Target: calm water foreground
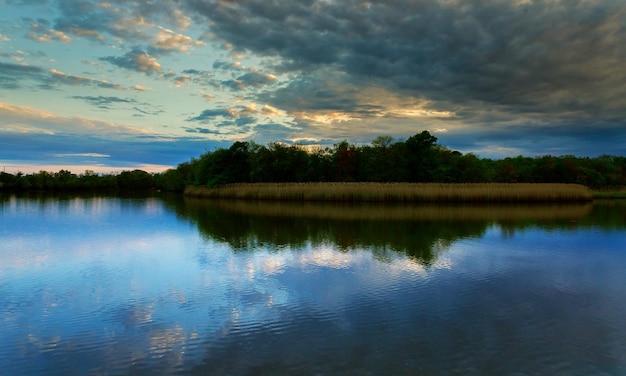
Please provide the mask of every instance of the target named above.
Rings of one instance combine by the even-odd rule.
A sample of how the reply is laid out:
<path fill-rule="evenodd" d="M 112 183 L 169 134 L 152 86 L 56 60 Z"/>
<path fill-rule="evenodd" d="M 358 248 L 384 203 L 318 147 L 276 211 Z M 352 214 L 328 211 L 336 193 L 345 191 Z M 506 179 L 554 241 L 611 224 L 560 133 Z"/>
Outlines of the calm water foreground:
<path fill-rule="evenodd" d="M 431 206 L 331 205 L 197 201 L 180 198 L 108 198 L 104 197 L 34 198 L 1 197 L 0 201 L 0 375 L 530 375 L 626 375 L 626 204 L 618 202 L 557 206 Z"/>

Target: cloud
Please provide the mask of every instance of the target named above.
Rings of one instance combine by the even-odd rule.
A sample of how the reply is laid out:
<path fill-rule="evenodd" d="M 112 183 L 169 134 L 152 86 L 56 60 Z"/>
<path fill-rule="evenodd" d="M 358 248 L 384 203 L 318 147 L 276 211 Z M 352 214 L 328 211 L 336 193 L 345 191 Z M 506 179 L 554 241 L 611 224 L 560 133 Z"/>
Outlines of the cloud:
<path fill-rule="evenodd" d="M 215 96 L 209 93 L 201 93 L 203 98 L 208 101 L 211 101 L 215 99 Z"/>
<path fill-rule="evenodd" d="M 165 111 L 161 109 L 149 110 L 143 109 L 136 106 L 131 108 L 133 110 L 139 113 L 140 114 L 135 114 L 132 116 L 137 117 L 142 117 L 145 115 L 151 115 L 153 116 L 161 114 L 165 112 Z M 151 106 L 147 103 L 141 103 L 141 105 L 147 106 Z"/>
<path fill-rule="evenodd" d="M 106 96 L 72 96 L 71 98 L 84 100 L 90 104 L 98 107 L 104 109 L 109 109 L 112 107 L 109 105 L 116 103 L 132 104 L 137 102 L 133 99 L 123 98 L 118 97 Z"/>
<path fill-rule="evenodd" d="M 154 38 L 154 46 L 162 51 L 172 51 L 185 52 L 192 44 L 192 38 L 183 34 L 176 33 L 171 30 L 160 27 L 158 32 Z"/>
<path fill-rule="evenodd" d="M 238 77 L 237 80 L 238 80 L 244 83 L 248 86 L 258 87 L 271 84 L 277 81 L 275 75 L 253 71 Z"/>
<path fill-rule="evenodd" d="M 58 30 L 97 41 L 104 41 L 106 34 L 129 41 L 148 40 L 150 37 L 146 30 L 152 25 L 147 23 L 145 18 L 134 14 L 134 2 L 128 2 L 129 7 L 125 8 L 114 6 L 114 2 L 104 3 L 98 3 L 94 1 L 84 0 L 59 0 L 59 6 L 60 16 L 56 19 L 54 28 Z"/>
<path fill-rule="evenodd" d="M 61 116 L 51 112 L 39 110 L 33 107 L 27 106 L 17 106 L 0 102 L 0 132 L 5 133 L 15 132 L 27 134 L 48 134 L 71 133 L 79 134 L 84 133 L 103 135 L 110 135 L 113 139 L 117 135 L 142 135 L 147 134 L 145 130 L 133 126 L 116 124 L 104 121 L 80 117 L 73 117 Z"/>
<path fill-rule="evenodd" d="M 62 31 L 51 29 L 47 27 L 47 22 L 44 20 L 36 21 L 27 19 L 26 21 L 30 23 L 30 32 L 26 35 L 30 39 L 39 42 L 44 42 L 48 43 L 51 42 L 56 41 L 64 43 L 71 43 L 72 39 Z"/>
<path fill-rule="evenodd" d="M 83 29 L 76 27 L 72 27 L 67 29 L 67 32 L 78 37 L 83 37 L 89 39 L 98 41 L 102 42 L 106 39 L 104 35 L 95 30 Z"/>
<path fill-rule="evenodd" d="M 43 80 L 47 76 L 45 70 L 39 67 L 27 65 L 0 62 L 0 87 L 6 89 L 16 89 L 20 87 L 19 82 L 25 80 Z"/>
<path fill-rule="evenodd" d="M 151 42 L 154 48 L 167 52 L 176 51 L 182 52 L 192 45 L 198 45 L 202 42 L 192 41 L 190 37 L 172 31 L 161 25 L 170 25 L 175 28 L 181 30 L 187 29 L 191 24 L 191 17 L 185 14 L 176 2 L 171 0 L 163 0 L 156 2 L 134 2 L 114 0 L 106 2 L 102 2 L 90 0 L 59 0 L 59 17 L 55 20 L 54 29 L 70 34 L 102 42 L 111 37 L 121 43 Z"/>
<path fill-rule="evenodd" d="M 232 118 L 236 116 L 236 112 L 232 109 L 208 109 L 203 111 L 197 116 L 188 118 L 187 121 L 192 121 L 205 122 L 214 119 L 218 117 L 223 117 Z"/>
<path fill-rule="evenodd" d="M 251 87 L 256 88 L 267 85 L 270 85 L 276 82 L 276 77 L 271 74 L 266 74 L 254 71 L 253 71 L 240 76 L 235 79 L 228 80 L 222 81 L 222 85 L 227 87 L 233 90 L 243 90 Z"/>
<path fill-rule="evenodd" d="M 253 127 L 254 139 L 258 141 L 263 143 L 272 142 L 278 142 L 283 141 L 290 142 L 289 139 L 293 138 L 294 134 L 299 132 L 295 129 L 287 126 L 283 124 L 272 122 L 264 123 L 258 124 Z"/>
<path fill-rule="evenodd" d="M 580 122 L 576 123 L 543 124 L 522 123 L 505 127 L 495 127 L 487 125 L 457 130 L 453 132 L 437 133 L 439 143 L 455 150 L 462 150 L 466 153 L 471 152 L 483 157 L 494 158 L 500 158 L 519 155 L 529 156 L 558 155 L 594 156 L 605 154 L 614 155 L 624 155 L 624 146 L 626 142 L 626 130 L 621 124 L 613 123 L 593 123 Z"/>
<path fill-rule="evenodd" d="M 110 155 L 97 153 L 65 153 L 61 154 L 53 154 L 54 157 L 62 158 L 65 157 L 79 157 L 100 158 L 110 158 Z"/>
<path fill-rule="evenodd" d="M 179 76 L 174 79 L 174 82 L 177 87 L 179 87 L 183 86 L 192 79 L 189 76 L 185 75 L 181 76 Z"/>
<path fill-rule="evenodd" d="M 267 108 L 276 111 L 279 107 L 283 115 L 291 116 L 300 123 L 317 124 L 333 124 L 352 121 L 366 121 L 390 119 L 427 119 L 450 118 L 457 117 L 454 112 L 437 109 L 432 102 L 388 90 L 383 88 L 362 83 L 352 83 L 346 75 L 329 72 L 319 77 L 301 77 L 293 79 L 287 84 L 272 92 L 267 91 L 257 95 L 257 99 L 269 104 Z"/>
<path fill-rule="evenodd" d="M 235 120 L 235 125 L 240 126 L 242 126 L 252 124 L 256 122 L 256 118 L 251 116 L 241 116 Z"/>
<path fill-rule="evenodd" d="M 184 128 L 185 130 L 185 132 L 192 133 L 210 134 L 217 135 L 222 134 L 218 131 L 213 129 L 197 127 L 198 128 Z"/>
<path fill-rule="evenodd" d="M 254 100 L 282 109 L 310 138 L 342 137 L 354 140 L 382 132 L 405 137 L 417 131 L 446 129 L 441 138 L 451 142 L 453 147 L 486 155 L 509 144 L 509 149 L 532 154 L 550 152 L 597 153 L 606 144 L 613 153 L 624 154 L 625 148 L 611 138 L 622 140 L 626 110 L 626 70 L 622 68 L 626 53 L 626 33 L 622 21 L 626 16 L 626 6 L 607 0 L 569 3 L 537 0 L 532 2 L 487 1 L 466 3 L 463 7 L 435 0 L 368 3 L 313 1 L 303 2 L 283 1 L 267 2 L 252 0 L 244 2 L 194 2 L 187 5 L 210 21 L 212 34 L 236 51 L 244 51 L 268 60 L 275 71 L 289 73 L 290 79 L 285 85 L 253 94 Z M 237 91 L 245 87 L 239 77 L 224 83 Z M 215 68 L 228 66 L 220 62 Z"/>
<path fill-rule="evenodd" d="M 267 105 L 263 105 L 260 111 L 262 113 L 268 116 L 282 116 L 285 114 L 284 111 L 266 104 Z"/>
<path fill-rule="evenodd" d="M 492 0 L 463 2 L 442 0 L 397 0 L 382 2 L 310 0 L 184 1 L 54 0 L 36 9 L 49 11 L 49 20 L 27 17 L 1 29 L 0 44 L 8 47 L 0 53 L 0 87 L 6 97 L 14 89 L 34 90 L 103 88 L 141 92 L 150 86 L 150 96 L 157 101 L 160 88 L 178 86 L 177 94 L 192 97 L 184 105 L 203 102 L 216 108 L 177 111 L 199 138 L 220 126 L 220 139 L 240 135 L 244 128 L 263 141 L 272 135 L 280 139 L 369 141 L 381 133 L 404 139 L 421 130 L 447 129 L 440 137 L 457 150 L 489 153 L 489 149 L 530 154 L 539 152 L 611 150 L 625 152 L 612 139 L 622 140 L 619 128 L 626 128 L 626 47 L 626 4 L 610 0 L 564 2 L 551 0 L 518 1 Z M 100 59 L 92 68 L 105 76 L 77 71 L 56 54 L 90 44 Z M 116 98 L 98 92 L 62 94 L 79 96 L 93 105 L 122 107 L 132 116 L 155 115 L 158 111 L 145 111 L 146 103 L 107 102 L 106 98 Z M 137 85 L 131 80 L 123 85 L 96 78 L 126 74 L 122 72 L 104 72 L 107 63 L 131 72 L 143 72 L 154 83 Z M 53 43 L 36 45 L 49 55 L 43 56 L 18 45 L 20 35 Z M 15 7 L 43 5 L 37 1 L 14 2 Z M 200 40 L 207 43 L 207 52 L 194 48 Z"/>
<path fill-rule="evenodd" d="M 119 67 L 126 69 L 145 73 L 149 75 L 155 72 L 159 73 L 163 72 L 163 69 L 157 60 L 157 59 L 151 56 L 139 49 L 134 49 L 131 51 L 126 53 L 125 55 L 116 57 L 112 56 L 102 57 L 99 59 L 102 61 L 106 61 Z"/>
<path fill-rule="evenodd" d="M 213 141 L 200 137 L 174 137 L 154 134 L 133 126 L 108 122 L 82 117 L 68 117 L 26 106 L 16 106 L 0 102 L 0 148 L 3 160 L 9 164 L 18 164 L 23 167 L 28 165 L 35 166 L 35 172 L 40 169 L 55 170 L 54 165 L 58 166 L 57 170 L 69 164 L 74 165 L 77 173 L 97 165 L 101 169 L 127 169 L 139 166 L 151 166 L 162 171 L 168 167 L 184 162 L 206 151 L 206 147 L 228 147 L 228 142 Z"/>
<path fill-rule="evenodd" d="M 201 122 L 206 123 L 212 121 L 214 122 L 220 119 L 227 119 L 227 122 L 220 123 L 222 126 L 227 125 L 233 125 L 240 126 L 252 124 L 256 122 L 258 117 L 271 118 L 277 116 L 282 116 L 285 114 L 280 110 L 267 105 L 262 106 L 259 110 L 254 104 L 247 104 L 227 108 L 207 109 L 203 111 L 198 115 L 190 117 L 186 120 L 189 122 Z"/>
<path fill-rule="evenodd" d="M 196 75 L 203 76 L 207 76 L 211 74 L 207 71 L 202 71 L 195 69 L 186 69 L 182 71 L 183 74 Z"/>
<path fill-rule="evenodd" d="M 119 90 L 124 89 L 122 85 L 117 84 L 103 80 L 99 80 L 86 77 L 68 74 L 53 68 L 47 71 L 40 67 L 21 64 L 4 63 L 0 62 L 0 87 L 7 89 L 16 89 L 21 87 L 20 82 L 27 81 L 33 81 L 37 82 L 39 88 L 50 89 L 59 84 L 73 86 L 83 86 Z"/>
<path fill-rule="evenodd" d="M 606 0 L 570 3 L 541 0 L 523 3 L 496 0 L 466 3 L 463 7 L 436 0 L 366 3 L 313 0 L 304 2 L 251 0 L 244 2 L 188 2 L 185 6 L 210 20 L 212 33 L 236 50 L 249 51 L 263 57 L 279 58 L 275 69 L 313 75 L 321 69 L 343 72 L 354 85 L 373 84 L 399 94 L 422 98 L 452 109 L 459 106 L 499 106 L 511 114 L 539 113 L 557 117 L 565 111 L 592 119 L 598 115 L 616 118 L 626 116 L 626 72 L 623 68 L 626 39 L 622 21 L 626 16 L 626 8 L 622 3 Z M 244 87 L 244 80 L 239 78 L 224 83 L 237 91 Z"/>
<path fill-rule="evenodd" d="M 216 61 L 212 64 L 213 69 L 232 70 L 243 70 L 243 69 L 240 62 L 217 61 Z"/>
<path fill-rule="evenodd" d="M 178 29 L 182 29 L 183 30 L 188 28 L 191 24 L 191 18 L 185 14 L 181 9 L 174 9 L 172 12 L 167 14 L 166 19 L 173 25 Z"/>
<path fill-rule="evenodd" d="M 74 75 L 64 73 L 55 69 L 52 69 L 49 71 L 50 75 L 48 80 L 50 84 L 55 83 L 60 83 L 72 86 L 93 86 L 110 89 L 121 90 L 124 88 L 121 85 L 108 82 L 109 81 L 100 80 Z"/>

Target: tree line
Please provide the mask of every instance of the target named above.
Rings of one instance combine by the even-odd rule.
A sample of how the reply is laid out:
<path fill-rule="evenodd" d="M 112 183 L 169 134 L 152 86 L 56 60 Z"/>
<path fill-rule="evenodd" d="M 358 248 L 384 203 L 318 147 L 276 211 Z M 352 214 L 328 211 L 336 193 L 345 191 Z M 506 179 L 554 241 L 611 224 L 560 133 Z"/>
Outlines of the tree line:
<path fill-rule="evenodd" d="M 221 148 L 210 151 L 161 173 L 151 174 L 140 170 L 126 171 L 116 175 L 102 175 L 87 171 L 83 174 L 77 175 L 64 170 L 54 173 L 41 172 L 29 175 L 0 173 L 0 189 L 27 190 L 137 190 L 156 189 L 168 191 L 182 191 L 186 185 L 202 185 L 210 187 L 234 183 L 277 182 L 431 182 L 454 183 L 489 182 L 516 183 L 573 183 L 582 184 L 594 189 L 612 189 L 626 186 L 626 157 L 603 155 L 598 157 L 554 156 L 529 157 L 519 156 L 495 160 L 479 157 L 471 153 L 463 154 L 436 143 L 438 139 L 426 130 L 403 140 L 395 140 L 389 136 L 379 136 L 367 145 L 354 145 L 345 140 L 330 147 L 310 149 L 300 145 L 288 145 L 277 142 L 261 145 L 254 142 L 236 141 L 228 148 Z"/>
<path fill-rule="evenodd" d="M 454 183 L 487 182 L 518 183 L 578 183 L 597 189 L 608 189 L 626 186 L 626 157 L 603 155 L 598 157 L 554 156 L 529 157 L 519 156 L 495 160 L 479 157 L 471 153 L 463 154 L 436 143 L 438 139 L 426 130 L 403 140 L 395 140 L 389 136 L 379 136 L 368 145 L 356 145 L 343 141 L 331 147 L 308 150 L 300 145 L 288 145 L 281 143 L 271 143 L 266 146 L 244 141 L 234 142 L 230 147 L 207 152 L 160 175 L 161 188 L 168 190 L 181 190 L 187 185 L 205 185 L 210 187 L 233 183 L 278 182 L 431 182 Z"/>
<path fill-rule="evenodd" d="M 0 172 L 0 191 L 59 191 L 116 192 L 120 190 L 129 191 L 137 191 L 157 189 L 157 182 L 159 174 L 151 174 L 142 170 L 124 171 L 118 174 L 99 174 L 93 171 L 88 170 L 81 174 L 75 174 L 67 170 L 62 170 L 54 173 L 45 171 L 29 174 L 24 174 L 20 172 L 16 174 L 11 174 L 4 172 Z"/>

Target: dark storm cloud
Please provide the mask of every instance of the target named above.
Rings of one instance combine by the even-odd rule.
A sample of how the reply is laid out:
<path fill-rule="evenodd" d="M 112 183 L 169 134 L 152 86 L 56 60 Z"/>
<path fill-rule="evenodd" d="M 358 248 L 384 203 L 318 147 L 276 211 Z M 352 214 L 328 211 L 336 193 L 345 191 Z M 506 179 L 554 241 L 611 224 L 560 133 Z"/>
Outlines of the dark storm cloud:
<path fill-rule="evenodd" d="M 511 113 L 541 113 L 556 116 L 565 111 L 587 117 L 624 117 L 626 113 L 626 70 L 622 67 L 626 58 L 626 7 L 624 3 L 606 0 L 557 2 L 553 1 L 516 2 L 507 0 L 456 3 L 431 0 L 400 0 L 371 3 L 352 1 L 274 1 L 256 0 L 231 2 L 198 0 L 185 3 L 187 7 L 209 19 L 211 32 L 241 51 L 247 50 L 259 55 L 282 58 L 281 69 L 294 72 L 311 71 L 324 67 L 345 72 L 353 83 L 373 83 L 395 91 L 457 106 L 468 105 L 497 106 Z"/>
<path fill-rule="evenodd" d="M 362 88 L 335 76 L 331 78 L 326 75 L 318 76 L 306 76 L 293 79 L 285 86 L 270 92 L 268 91 L 256 95 L 261 101 L 290 112 L 299 111 L 309 111 L 324 110 L 350 112 L 364 117 L 379 115 L 385 109 L 381 106 L 368 103 L 362 103 L 357 99 Z M 368 98 L 372 100 L 379 100 L 382 98 Z"/>

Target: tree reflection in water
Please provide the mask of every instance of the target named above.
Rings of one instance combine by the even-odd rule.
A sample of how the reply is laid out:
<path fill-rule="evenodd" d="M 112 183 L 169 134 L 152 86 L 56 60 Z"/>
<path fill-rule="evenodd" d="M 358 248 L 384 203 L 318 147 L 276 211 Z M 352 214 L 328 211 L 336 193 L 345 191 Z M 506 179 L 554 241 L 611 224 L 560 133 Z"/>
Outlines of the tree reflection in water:
<path fill-rule="evenodd" d="M 490 226 L 499 225 L 504 233 L 510 236 L 515 229 L 534 225 L 565 227 L 588 215 L 593 209 L 592 203 L 547 205 L 397 205 L 366 203 L 361 204 L 226 200 L 186 199 L 168 202 L 176 209 L 178 214 L 196 223 L 201 233 L 208 238 L 226 242 L 237 252 L 254 250 L 269 245 L 275 247 L 288 246 L 299 248 L 309 244 L 315 246 L 329 242 L 343 252 L 361 248 L 369 248 L 379 260 L 384 261 L 390 253 L 403 253 L 421 265 L 428 266 L 434 262 L 440 250 L 460 239 L 481 237 Z"/>

